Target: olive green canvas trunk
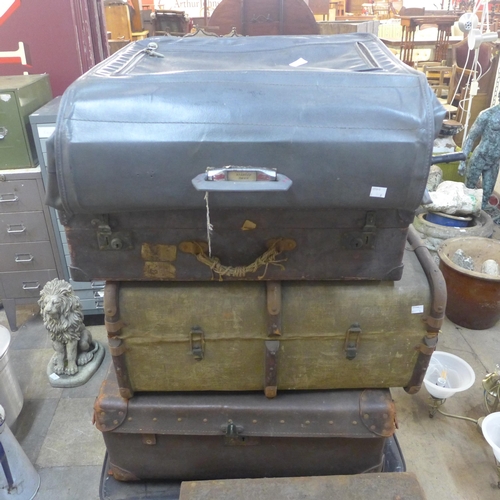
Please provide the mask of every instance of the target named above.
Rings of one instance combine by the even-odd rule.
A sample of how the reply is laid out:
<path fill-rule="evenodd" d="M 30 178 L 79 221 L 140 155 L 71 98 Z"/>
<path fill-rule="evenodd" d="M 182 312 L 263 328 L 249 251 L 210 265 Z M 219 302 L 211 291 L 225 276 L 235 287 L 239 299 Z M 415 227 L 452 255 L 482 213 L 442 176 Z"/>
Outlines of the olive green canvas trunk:
<path fill-rule="evenodd" d="M 443 304 L 436 304 L 434 288 L 443 286 L 441 274 L 425 248 L 417 247 L 417 252 L 408 243 L 404 256 L 404 272 L 401 281 L 323 282 L 184 282 L 170 283 L 148 282 L 108 282 L 105 295 L 106 321 L 111 349 L 122 396 L 130 398 L 135 391 L 265 391 L 270 398 L 279 390 L 332 389 L 405 387 L 411 393 L 419 389 L 431 354 L 436 344 Z M 425 258 L 419 260 L 417 253 L 423 254 Z M 428 281 L 427 274 L 435 280 Z"/>

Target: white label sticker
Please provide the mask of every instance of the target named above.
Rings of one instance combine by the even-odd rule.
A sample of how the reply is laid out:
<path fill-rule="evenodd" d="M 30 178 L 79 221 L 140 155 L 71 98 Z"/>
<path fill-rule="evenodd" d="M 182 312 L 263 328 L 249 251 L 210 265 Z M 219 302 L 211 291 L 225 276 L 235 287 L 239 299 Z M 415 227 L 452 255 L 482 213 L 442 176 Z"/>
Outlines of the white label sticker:
<path fill-rule="evenodd" d="M 60 377 L 55 373 L 53 373 L 48 377 L 52 380 L 58 380 Z"/>
<path fill-rule="evenodd" d="M 308 63 L 306 62 L 309 62 L 302 58 L 300 58 L 295 61 L 289 64 L 289 66 L 294 67 L 298 67 Z"/>
<path fill-rule="evenodd" d="M 385 198 L 387 192 L 387 188 L 386 187 L 382 187 L 372 186 L 370 194 L 370 198 L 371 197 Z"/>
<path fill-rule="evenodd" d="M 0 94 L 0 100 L 5 101 L 3 102 L 8 102 L 11 98 L 12 96 L 9 94 Z"/>
<path fill-rule="evenodd" d="M 416 306 L 412 306 L 411 310 L 412 314 L 424 313 L 424 306 L 422 305 L 418 305 Z"/>

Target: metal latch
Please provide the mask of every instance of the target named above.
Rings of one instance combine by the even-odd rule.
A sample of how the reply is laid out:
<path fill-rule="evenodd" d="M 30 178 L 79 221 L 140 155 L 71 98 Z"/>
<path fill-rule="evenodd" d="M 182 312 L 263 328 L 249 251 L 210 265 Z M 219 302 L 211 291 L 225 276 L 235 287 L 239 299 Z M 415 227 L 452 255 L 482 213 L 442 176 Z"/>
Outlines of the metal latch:
<path fill-rule="evenodd" d="M 348 360 L 352 360 L 356 357 L 361 335 L 361 329 L 359 323 L 353 323 L 347 331 L 346 334 L 345 346 L 344 347 L 346 353 L 346 357 Z"/>
<path fill-rule="evenodd" d="M 256 445 L 260 443 L 260 438 L 258 437 L 242 436 L 243 431 L 243 427 L 236 425 L 230 421 L 227 426 L 222 428 L 223 432 L 225 433 L 224 438 L 224 446 L 249 446 Z"/>
<path fill-rule="evenodd" d="M 277 281 L 268 281 L 266 284 L 266 295 L 268 319 L 268 336 L 273 337 L 278 337 L 282 335 L 282 319 L 281 317 L 282 301 L 281 282 Z"/>
<path fill-rule="evenodd" d="M 191 329 L 190 336 L 190 341 L 191 351 L 195 359 L 198 361 L 202 360 L 204 357 L 204 346 L 205 348 L 204 333 L 200 327 L 196 326 Z"/>
<path fill-rule="evenodd" d="M 130 232 L 122 231 L 113 232 L 109 224 L 108 216 L 103 216 L 92 220 L 92 225 L 97 228 L 97 237 L 99 250 L 113 250 L 117 251 L 122 250 L 128 250 L 133 248 L 131 236 Z"/>
<path fill-rule="evenodd" d="M 367 211 L 365 219 L 365 224 L 361 231 L 355 231 L 343 234 L 342 239 L 343 247 L 349 249 L 357 250 L 364 249 L 373 249 L 375 244 L 376 232 L 375 219 L 376 221 L 376 212 L 372 211 Z"/>

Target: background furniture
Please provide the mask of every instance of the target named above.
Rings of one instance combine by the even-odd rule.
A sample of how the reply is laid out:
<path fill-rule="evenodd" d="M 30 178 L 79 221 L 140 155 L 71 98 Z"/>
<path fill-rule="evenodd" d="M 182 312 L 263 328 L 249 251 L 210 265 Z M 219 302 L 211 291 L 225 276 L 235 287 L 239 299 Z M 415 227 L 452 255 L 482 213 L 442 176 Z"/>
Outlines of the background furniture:
<path fill-rule="evenodd" d="M 24 75 L 22 76 L 10 76 L 0 77 L 0 170 L 7 169 L 27 168 L 36 166 L 37 160 L 35 148 L 29 125 L 29 115 L 52 98 L 52 95 L 48 75 Z"/>
<path fill-rule="evenodd" d="M 5 5 L 12 3 L 12 15 L 1 18 L 0 53 L 0 75 L 22 75 L 26 72 L 33 74 L 48 73 L 52 90 L 54 95 L 61 95 L 72 82 L 89 69 L 109 55 L 103 16 L 102 4 L 103 0 L 23 0 L 14 2 L 1 2 Z"/>
<path fill-rule="evenodd" d="M 37 302 L 41 290 L 46 282 L 62 275 L 62 265 L 55 257 L 57 250 L 49 213 L 43 201 L 45 194 L 39 167 L 29 169 L 7 170 L 0 171 L 0 256 L 0 294 L 11 331 L 17 331 L 16 314 L 16 305 L 20 303 Z"/>
<path fill-rule="evenodd" d="M 303 0 L 222 0 L 211 14 L 208 31 L 223 35 L 231 32 L 234 26 L 236 33 L 247 36 L 276 35 L 294 35 L 319 34 L 319 27 L 311 10 Z"/>
<path fill-rule="evenodd" d="M 152 36 L 160 36 L 164 35 L 183 36 L 189 32 L 189 22 L 186 18 L 184 12 L 171 10 L 155 10 L 152 16 L 152 28 L 151 32 Z"/>
<path fill-rule="evenodd" d="M 111 40 L 124 40 L 133 41 L 142 39 L 148 36 L 148 32 L 144 30 L 133 31 L 129 6 L 120 2 L 118 3 L 110 3 L 105 6 L 106 29 L 111 35 Z"/>
<path fill-rule="evenodd" d="M 43 203 L 44 191 L 39 167 L 37 169 L 37 153 L 29 124 L 29 115 L 52 98 L 48 75 L 0 76 L 0 167 L 0 294 L 11 330 L 16 331 L 16 303 L 37 301 L 41 287 L 49 280 L 58 276 L 62 269 L 55 256 L 57 250 L 54 245 L 54 234 L 51 228 L 48 212 Z"/>
<path fill-rule="evenodd" d="M 446 59 L 451 32 L 451 28 L 457 19 L 457 16 L 453 15 L 430 16 L 422 15 L 412 16 L 414 15 L 401 15 L 402 37 L 401 41 L 400 58 L 408 65 L 413 66 L 413 55 L 415 31 L 425 25 L 437 25 L 438 30 L 433 60 L 441 62 Z"/>

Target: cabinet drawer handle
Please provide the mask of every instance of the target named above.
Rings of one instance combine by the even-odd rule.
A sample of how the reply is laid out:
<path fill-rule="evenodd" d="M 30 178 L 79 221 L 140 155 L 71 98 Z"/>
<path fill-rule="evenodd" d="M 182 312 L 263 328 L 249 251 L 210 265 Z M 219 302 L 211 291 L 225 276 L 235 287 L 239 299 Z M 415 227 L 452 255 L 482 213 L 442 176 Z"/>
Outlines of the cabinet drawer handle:
<path fill-rule="evenodd" d="M 17 263 L 25 263 L 32 262 L 34 258 L 31 254 L 16 254 L 15 261 Z"/>
<path fill-rule="evenodd" d="M 19 200 L 18 196 L 12 193 L 9 193 L 5 194 L 1 194 L 0 197 L 0 203 L 15 202 Z"/>
<path fill-rule="evenodd" d="M 36 290 L 40 288 L 40 283 L 37 281 L 34 281 L 30 282 L 23 282 L 22 288 L 25 290 Z"/>
<path fill-rule="evenodd" d="M 95 307 L 98 309 L 102 309 L 103 307 L 103 300 L 96 300 L 95 303 Z"/>
<path fill-rule="evenodd" d="M 105 285 L 105 282 L 103 281 L 92 281 L 91 284 L 91 289 L 103 289 Z"/>
<path fill-rule="evenodd" d="M 26 231 L 26 227 L 22 224 L 14 224 L 10 225 L 11 224 L 7 225 L 7 233 L 12 234 L 20 233 L 24 233 Z"/>
<path fill-rule="evenodd" d="M 0 129 L 0 140 L 4 139 L 6 136 L 8 132 L 8 129 L 5 127 L 1 126 Z"/>

